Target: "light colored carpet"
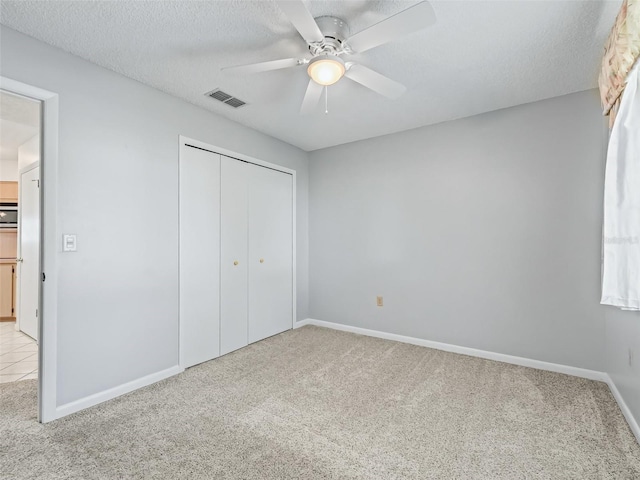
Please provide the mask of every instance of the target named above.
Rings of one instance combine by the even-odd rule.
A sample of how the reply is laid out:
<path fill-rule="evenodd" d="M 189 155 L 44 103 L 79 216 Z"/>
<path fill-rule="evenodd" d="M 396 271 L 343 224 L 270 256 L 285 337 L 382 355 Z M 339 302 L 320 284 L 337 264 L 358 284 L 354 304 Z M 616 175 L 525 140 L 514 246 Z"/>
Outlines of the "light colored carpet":
<path fill-rule="evenodd" d="M 640 449 L 606 385 L 602 383 L 373 338 L 309 326 L 278 335 L 131 394 L 44 426 L 35 422 L 36 400 L 35 380 L 0 386 L 0 476 L 4 479 L 370 479 L 640 479 Z"/>

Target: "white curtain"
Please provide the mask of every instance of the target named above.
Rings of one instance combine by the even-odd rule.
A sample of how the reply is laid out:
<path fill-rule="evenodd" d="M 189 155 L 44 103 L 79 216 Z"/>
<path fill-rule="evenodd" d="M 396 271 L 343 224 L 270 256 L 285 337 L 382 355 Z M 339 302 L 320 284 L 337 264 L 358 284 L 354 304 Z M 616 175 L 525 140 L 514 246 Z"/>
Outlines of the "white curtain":
<path fill-rule="evenodd" d="M 622 95 L 619 111 L 611 132 L 608 149 L 605 177 L 604 212 L 603 286 L 601 303 L 615 306 L 628 310 L 640 310 L 640 62 L 638 60 L 628 76 L 627 83 Z"/>

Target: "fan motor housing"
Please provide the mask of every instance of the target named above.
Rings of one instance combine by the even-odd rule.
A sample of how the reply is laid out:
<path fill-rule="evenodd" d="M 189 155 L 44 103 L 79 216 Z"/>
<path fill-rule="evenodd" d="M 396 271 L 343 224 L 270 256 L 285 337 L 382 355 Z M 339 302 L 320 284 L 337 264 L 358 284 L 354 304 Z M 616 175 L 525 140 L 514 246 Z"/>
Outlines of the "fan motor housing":
<path fill-rule="evenodd" d="M 343 52 L 342 42 L 349 36 L 349 28 L 347 23 L 343 20 L 339 18 L 330 16 L 322 16 L 315 18 L 315 20 L 324 37 L 324 41 L 317 44 L 313 44 L 309 45 L 309 50 L 313 55 L 328 54 L 332 54 L 337 55 Z"/>

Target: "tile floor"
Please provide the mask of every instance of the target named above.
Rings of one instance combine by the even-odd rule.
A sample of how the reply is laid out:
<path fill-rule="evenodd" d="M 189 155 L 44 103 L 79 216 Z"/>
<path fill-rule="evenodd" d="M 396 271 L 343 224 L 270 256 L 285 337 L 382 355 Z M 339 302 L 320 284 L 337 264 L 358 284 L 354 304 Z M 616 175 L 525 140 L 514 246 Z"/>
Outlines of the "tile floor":
<path fill-rule="evenodd" d="M 0 384 L 22 380 L 37 378 L 38 370 L 38 347 L 36 342 L 30 337 L 15 329 L 15 322 L 0 322 Z"/>

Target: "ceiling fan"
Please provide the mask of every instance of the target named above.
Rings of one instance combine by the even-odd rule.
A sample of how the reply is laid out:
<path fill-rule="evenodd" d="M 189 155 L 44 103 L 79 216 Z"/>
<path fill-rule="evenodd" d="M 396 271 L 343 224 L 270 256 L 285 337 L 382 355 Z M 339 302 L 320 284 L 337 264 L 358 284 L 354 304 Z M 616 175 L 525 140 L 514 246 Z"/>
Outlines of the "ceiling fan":
<path fill-rule="evenodd" d="M 311 113 L 317 105 L 325 88 L 336 83 L 344 76 L 388 98 L 395 99 L 402 95 L 406 90 L 405 86 L 360 64 L 343 60 L 343 56 L 362 52 L 422 29 L 434 23 L 436 19 L 434 11 L 428 2 L 423 1 L 364 30 L 349 37 L 349 25 L 342 19 L 330 16 L 322 16 L 314 19 L 302 0 L 279 0 L 276 2 L 307 43 L 311 58 L 290 58 L 223 68 L 223 71 L 241 74 L 250 74 L 305 65 L 310 78 L 302 104 L 300 113 L 304 114 Z"/>

